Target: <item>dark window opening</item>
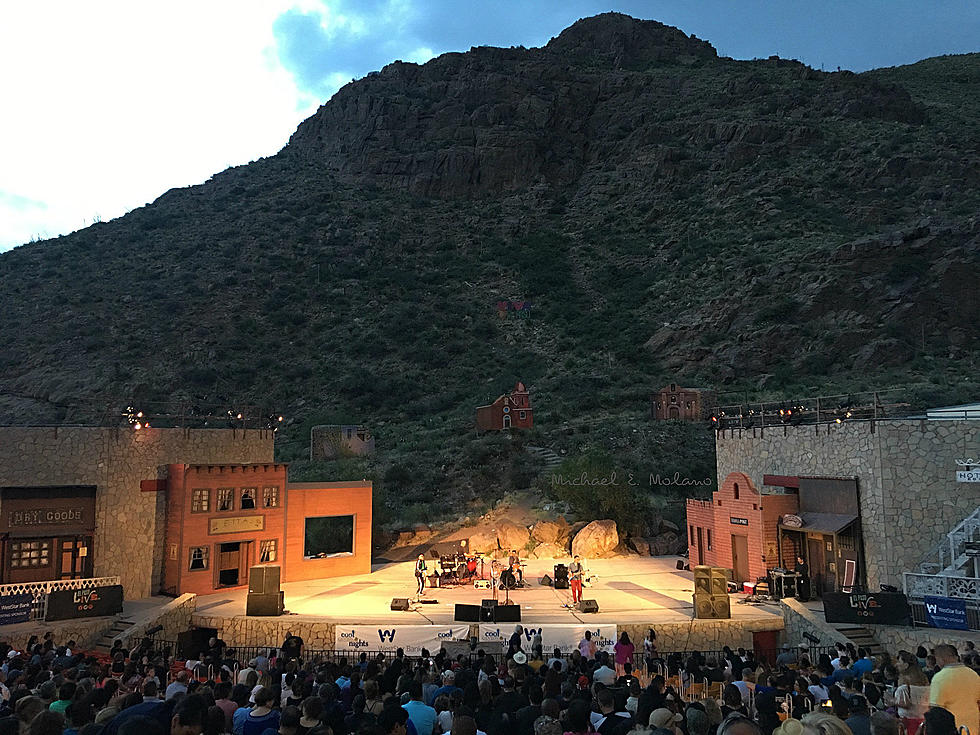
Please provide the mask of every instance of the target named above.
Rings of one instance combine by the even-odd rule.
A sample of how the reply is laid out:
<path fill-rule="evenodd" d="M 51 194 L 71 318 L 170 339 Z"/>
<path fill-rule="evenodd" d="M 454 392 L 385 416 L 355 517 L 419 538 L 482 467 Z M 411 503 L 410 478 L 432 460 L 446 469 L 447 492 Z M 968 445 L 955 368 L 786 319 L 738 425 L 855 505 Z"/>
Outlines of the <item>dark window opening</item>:
<path fill-rule="evenodd" d="M 737 500 L 739 499 L 739 487 L 738 483 L 734 483 L 734 499 Z"/>
<path fill-rule="evenodd" d="M 305 519 L 304 558 L 321 558 L 336 555 L 353 553 L 354 531 L 354 515 L 338 516 L 312 517 Z"/>
<path fill-rule="evenodd" d="M 255 502 L 256 492 L 256 488 L 242 488 L 241 500 L 241 504 L 240 506 L 241 510 L 255 509 L 256 505 Z"/>

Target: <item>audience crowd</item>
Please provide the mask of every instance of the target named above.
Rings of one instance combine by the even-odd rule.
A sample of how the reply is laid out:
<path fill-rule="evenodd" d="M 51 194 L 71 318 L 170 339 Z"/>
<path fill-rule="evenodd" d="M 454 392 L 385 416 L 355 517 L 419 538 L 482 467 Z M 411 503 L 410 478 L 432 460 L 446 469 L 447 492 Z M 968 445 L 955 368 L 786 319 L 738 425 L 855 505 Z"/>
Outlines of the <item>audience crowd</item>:
<path fill-rule="evenodd" d="M 785 647 L 772 661 L 757 660 L 751 651 L 726 649 L 719 655 L 659 654 L 652 629 L 639 648 L 623 633 L 612 655 L 598 650 L 588 635 L 569 656 L 556 649 L 549 655 L 538 635 L 528 646 L 518 625 L 506 653 L 498 657 L 479 650 L 453 657 L 443 652 L 418 656 L 361 654 L 356 661 L 304 656 L 302 639 L 289 635 L 282 646 L 243 662 L 217 638 L 196 658 L 170 666 L 149 639 L 130 652 L 116 645 L 107 657 L 79 652 L 71 641 L 58 646 L 48 634 L 40 641 L 34 636 L 22 649 L 0 642 L 0 735 L 487 735 L 884 735 L 956 735 L 961 732 L 980 735 L 980 657 L 970 643 L 961 651 L 946 645 L 871 657 L 867 651 L 839 644 L 835 655 Z"/>

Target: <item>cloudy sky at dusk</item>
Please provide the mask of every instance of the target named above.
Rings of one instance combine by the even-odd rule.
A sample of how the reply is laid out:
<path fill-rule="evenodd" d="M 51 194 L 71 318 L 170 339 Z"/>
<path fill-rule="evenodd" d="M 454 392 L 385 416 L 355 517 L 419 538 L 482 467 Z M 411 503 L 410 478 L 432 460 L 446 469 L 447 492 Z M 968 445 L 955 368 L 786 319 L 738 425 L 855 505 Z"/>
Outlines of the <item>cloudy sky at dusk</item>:
<path fill-rule="evenodd" d="M 298 124 L 344 84 L 396 59 L 421 63 L 441 53 L 481 45 L 540 46 L 579 18 L 610 10 L 669 23 L 712 43 L 721 55 L 742 58 L 778 56 L 799 59 L 816 68 L 861 70 L 908 63 L 940 54 L 980 51 L 980 3 L 961 0 L 853 0 L 849 2 L 725 0 L 653 0 L 628 2 L 575 0 L 499 0 L 494 3 L 464 3 L 452 0 L 174 0 L 165 4 L 114 0 L 33 0 L 0 4 L 0 250 L 79 229 L 98 219 L 108 220 L 153 200 L 170 188 L 195 184 L 226 168 L 278 152 Z"/>

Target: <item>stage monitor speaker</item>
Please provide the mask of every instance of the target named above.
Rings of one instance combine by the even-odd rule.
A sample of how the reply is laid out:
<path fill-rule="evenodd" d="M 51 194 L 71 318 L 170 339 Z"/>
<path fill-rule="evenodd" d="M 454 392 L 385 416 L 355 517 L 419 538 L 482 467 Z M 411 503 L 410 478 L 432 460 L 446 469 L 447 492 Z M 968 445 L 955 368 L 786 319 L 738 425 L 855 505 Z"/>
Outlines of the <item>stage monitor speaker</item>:
<path fill-rule="evenodd" d="M 278 616 L 283 614 L 284 606 L 284 593 L 280 591 L 272 593 L 248 593 L 246 600 L 246 616 Z"/>
<path fill-rule="evenodd" d="M 727 594 L 721 595 L 714 595 L 696 594 L 693 596 L 695 617 L 697 619 L 727 619 L 731 618 L 730 599 Z"/>
<path fill-rule="evenodd" d="M 249 569 L 249 578 L 248 593 L 270 594 L 277 593 L 280 591 L 280 576 L 281 568 L 278 566 L 254 566 Z"/>
<path fill-rule="evenodd" d="M 472 622 L 470 623 L 480 622 L 482 606 L 470 604 L 455 604 L 454 620 L 458 622 Z"/>
<path fill-rule="evenodd" d="M 408 598 L 393 598 L 391 602 L 390 609 L 393 611 L 408 611 L 410 606 Z"/>
<path fill-rule="evenodd" d="M 494 612 L 495 616 L 493 622 L 498 623 L 516 623 L 521 622 L 521 609 L 519 604 L 512 604 L 510 605 L 501 605 L 491 608 Z"/>
<path fill-rule="evenodd" d="M 599 607 L 596 600 L 590 599 L 583 599 L 577 604 L 576 609 L 583 613 L 599 613 Z"/>
<path fill-rule="evenodd" d="M 480 622 L 496 622 L 495 611 L 497 607 L 497 600 L 489 599 L 485 599 L 481 601 L 480 618 Z"/>
<path fill-rule="evenodd" d="M 694 594 L 711 594 L 711 584 L 712 568 L 704 565 L 698 565 L 693 568 L 694 578 Z"/>
<path fill-rule="evenodd" d="M 217 629 L 211 628 L 191 628 L 189 630 L 179 633 L 177 637 L 177 654 L 187 660 L 196 660 L 202 652 L 207 652 L 209 640 L 213 637 L 217 637 L 218 633 Z"/>
<path fill-rule="evenodd" d="M 540 578 L 539 583 L 541 586 L 545 586 L 549 587 L 553 586 L 554 583 L 552 579 L 549 575 L 545 574 L 544 576 Z"/>
<path fill-rule="evenodd" d="M 729 575 L 728 570 L 724 568 L 712 567 L 710 578 L 711 582 L 710 587 L 710 594 L 715 595 L 728 594 L 728 583 Z"/>
<path fill-rule="evenodd" d="M 558 564 L 554 566 L 554 585 L 555 589 L 569 589 L 569 575 L 567 566 L 563 564 Z"/>

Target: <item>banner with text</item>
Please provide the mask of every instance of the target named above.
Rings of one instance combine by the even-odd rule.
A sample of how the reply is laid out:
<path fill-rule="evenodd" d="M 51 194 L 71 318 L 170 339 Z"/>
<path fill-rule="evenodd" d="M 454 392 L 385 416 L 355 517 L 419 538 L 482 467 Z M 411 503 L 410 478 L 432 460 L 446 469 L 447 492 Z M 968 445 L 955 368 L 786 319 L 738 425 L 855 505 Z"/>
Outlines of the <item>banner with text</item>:
<path fill-rule="evenodd" d="M 0 625 L 19 623 L 28 621 L 30 618 L 33 599 L 33 594 L 29 593 L 21 593 L 23 594 L 6 595 L 0 596 Z"/>
<path fill-rule="evenodd" d="M 927 623 L 930 627 L 959 630 L 969 630 L 967 617 L 966 600 L 944 597 L 926 596 L 923 598 Z"/>
<path fill-rule="evenodd" d="M 467 640 L 469 635 L 469 628 L 468 624 L 438 625 L 401 625 L 388 623 L 381 625 L 335 626 L 335 650 L 345 650 L 355 652 L 362 650 L 393 653 L 400 647 L 406 655 L 419 656 L 422 648 L 426 648 L 432 655 L 436 654 L 445 640 Z"/>
<path fill-rule="evenodd" d="M 47 611 L 45 617 L 47 621 L 114 615 L 122 612 L 123 596 L 123 587 L 119 585 L 109 585 L 77 590 L 67 590 L 55 591 L 48 593 Z"/>
<path fill-rule="evenodd" d="M 617 633 L 615 624 L 592 625 L 580 624 L 540 624 L 526 623 L 523 626 L 523 639 L 522 648 L 526 651 L 530 651 L 530 646 L 535 635 L 541 635 L 543 651 L 548 656 L 556 646 L 565 654 L 577 649 L 587 630 L 591 631 L 597 649 L 613 652 Z M 479 624 L 479 639 L 481 643 L 502 641 L 506 646 L 514 632 L 515 626 L 506 624 Z"/>

